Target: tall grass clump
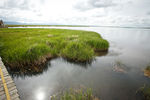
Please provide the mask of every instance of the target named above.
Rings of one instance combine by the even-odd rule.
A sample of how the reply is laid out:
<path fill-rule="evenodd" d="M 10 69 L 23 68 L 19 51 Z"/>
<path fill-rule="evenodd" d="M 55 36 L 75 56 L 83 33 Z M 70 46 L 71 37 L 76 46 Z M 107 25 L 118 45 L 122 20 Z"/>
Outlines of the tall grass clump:
<path fill-rule="evenodd" d="M 109 45 L 108 41 L 103 39 L 96 38 L 92 39 L 93 38 L 86 40 L 86 43 L 92 47 L 92 49 L 93 47 L 95 51 L 106 51 L 108 49 Z"/>
<path fill-rule="evenodd" d="M 25 52 L 24 58 L 32 62 L 32 61 L 37 60 L 43 56 L 50 54 L 50 47 L 45 44 L 36 44 L 32 46 Z"/>
<path fill-rule="evenodd" d="M 82 62 L 90 60 L 94 57 L 94 52 L 92 48 L 91 48 L 87 45 L 83 43 L 70 42 L 65 48 L 62 52 L 62 56 L 71 60 L 76 61 L 81 61 Z"/>

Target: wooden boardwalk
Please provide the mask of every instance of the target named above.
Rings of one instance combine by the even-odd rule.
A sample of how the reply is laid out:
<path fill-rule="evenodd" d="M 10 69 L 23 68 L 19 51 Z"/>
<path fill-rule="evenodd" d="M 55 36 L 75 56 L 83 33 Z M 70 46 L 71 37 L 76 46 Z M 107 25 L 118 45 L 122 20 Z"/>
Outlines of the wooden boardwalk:
<path fill-rule="evenodd" d="M 16 90 L 16 86 L 13 80 L 9 74 L 6 68 L 1 60 L 1 56 L 0 59 L 0 100 L 20 100 L 17 89 Z"/>

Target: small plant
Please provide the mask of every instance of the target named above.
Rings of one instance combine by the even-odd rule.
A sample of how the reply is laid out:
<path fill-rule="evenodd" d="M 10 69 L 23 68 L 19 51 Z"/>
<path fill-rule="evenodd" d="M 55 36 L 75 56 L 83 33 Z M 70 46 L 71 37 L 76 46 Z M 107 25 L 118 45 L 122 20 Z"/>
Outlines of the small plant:
<path fill-rule="evenodd" d="M 142 87 L 138 89 L 136 93 L 140 94 L 141 95 L 143 100 L 150 100 L 150 86 L 147 86 L 146 85 L 142 86 Z"/>
<path fill-rule="evenodd" d="M 150 71 L 150 66 L 148 66 L 147 65 L 146 70 Z"/>
<path fill-rule="evenodd" d="M 144 71 L 144 75 L 150 78 L 150 66 L 147 66 L 145 70 Z"/>

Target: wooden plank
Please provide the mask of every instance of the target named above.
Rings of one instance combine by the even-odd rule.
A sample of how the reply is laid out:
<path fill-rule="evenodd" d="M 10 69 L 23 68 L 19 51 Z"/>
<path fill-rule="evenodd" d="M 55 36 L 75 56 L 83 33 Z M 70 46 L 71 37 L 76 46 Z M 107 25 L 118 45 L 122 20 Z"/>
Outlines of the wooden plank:
<path fill-rule="evenodd" d="M 5 78 L 4 76 L 5 80 L 10 79 L 12 78 L 9 76 L 5 76 Z"/>
<path fill-rule="evenodd" d="M 8 81 L 12 80 L 11 77 L 4 78 L 6 79 L 4 80 Z"/>
<path fill-rule="evenodd" d="M 4 91 L 0 91 L 0 96 L 5 94 L 5 92 Z"/>
<path fill-rule="evenodd" d="M 9 92 L 10 96 L 11 95 L 18 92 L 16 89 L 14 90 Z"/>
<path fill-rule="evenodd" d="M 0 88 L 0 91 L 4 91 L 4 89 L 2 85 Z"/>
<path fill-rule="evenodd" d="M 8 80 L 6 83 L 7 85 L 11 83 L 13 83 L 13 81 L 12 80 Z M 1 87 L 3 87 L 3 83 L 0 83 L 1 85 Z"/>
<path fill-rule="evenodd" d="M 4 77 L 10 76 L 9 75 L 9 74 L 5 74 Z"/>
<path fill-rule="evenodd" d="M 4 71 L 3 70 L 3 75 L 8 74 L 8 72 Z"/>
<path fill-rule="evenodd" d="M 0 95 L 1 99 L 2 100 L 6 100 L 6 95 L 5 94 L 1 96 Z"/>
<path fill-rule="evenodd" d="M 11 91 L 15 89 L 17 90 L 17 88 L 15 87 L 11 87 L 7 89 L 10 91 Z"/>
<path fill-rule="evenodd" d="M 0 89 L 2 86 L 1 85 L 3 84 L 1 80 L 0 82 Z"/>
<path fill-rule="evenodd" d="M 6 69 L 4 69 L 6 68 L 2 69 L 2 73 L 3 72 L 7 73 L 6 72 L 8 73 Z"/>
<path fill-rule="evenodd" d="M 8 88 L 15 87 L 15 84 L 13 83 L 11 83 L 7 85 Z"/>
<path fill-rule="evenodd" d="M 20 100 L 18 96 L 17 98 L 11 100 Z"/>
<path fill-rule="evenodd" d="M 14 99 L 19 97 L 18 93 L 17 92 L 11 95 L 11 99 Z"/>

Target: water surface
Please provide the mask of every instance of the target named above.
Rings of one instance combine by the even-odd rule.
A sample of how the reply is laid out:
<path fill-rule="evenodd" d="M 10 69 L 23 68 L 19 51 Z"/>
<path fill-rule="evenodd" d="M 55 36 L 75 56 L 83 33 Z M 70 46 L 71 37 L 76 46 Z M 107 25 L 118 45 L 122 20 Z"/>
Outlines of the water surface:
<path fill-rule="evenodd" d="M 108 40 L 110 44 L 109 50 L 107 54 L 101 56 L 97 56 L 94 61 L 90 64 L 80 64 L 69 62 L 61 58 L 56 58 L 49 61 L 46 68 L 44 69 L 42 73 L 30 75 L 20 75 L 14 76 L 12 72 L 12 74 L 21 98 L 21 100 L 50 100 L 50 96 L 67 88 L 82 87 L 89 87 L 93 89 L 93 93 L 102 100 L 141 100 L 136 94 L 137 89 L 145 84 L 150 84 L 150 79 L 143 75 L 143 69 L 147 67 L 150 63 L 150 29 L 142 29 L 122 28 L 118 28 L 96 27 L 50 27 L 53 28 L 59 28 L 83 30 L 94 31 L 100 33 L 102 37 Z M 113 70 L 114 65 L 116 62 L 120 62 L 127 67 L 126 73 L 117 72 Z M 44 28 L 49 28 L 48 26 Z"/>

